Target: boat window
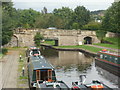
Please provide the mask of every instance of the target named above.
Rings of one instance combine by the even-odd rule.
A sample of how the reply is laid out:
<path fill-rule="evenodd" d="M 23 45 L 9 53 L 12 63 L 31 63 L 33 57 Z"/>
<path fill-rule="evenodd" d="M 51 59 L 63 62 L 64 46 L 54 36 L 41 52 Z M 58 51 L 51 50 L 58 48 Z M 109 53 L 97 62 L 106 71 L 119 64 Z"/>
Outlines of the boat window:
<path fill-rule="evenodd" d="M 115 61 L 113 62 L 117 63 L 118 62 L 118 58 L 115 58 Z"/>
<path fill-rule="evenodd" d="M 115 60 L 118 60 L 118 58 L 115 58 Z"/>
<path fill-rule="evenodd" d="M 103 55 L 101 53 L 100 58 L 103 58 Z"/>
<path fill-rule="evenodd" d="M 107 56 L 105 56 L 105 59 L 107 59 Z"/>

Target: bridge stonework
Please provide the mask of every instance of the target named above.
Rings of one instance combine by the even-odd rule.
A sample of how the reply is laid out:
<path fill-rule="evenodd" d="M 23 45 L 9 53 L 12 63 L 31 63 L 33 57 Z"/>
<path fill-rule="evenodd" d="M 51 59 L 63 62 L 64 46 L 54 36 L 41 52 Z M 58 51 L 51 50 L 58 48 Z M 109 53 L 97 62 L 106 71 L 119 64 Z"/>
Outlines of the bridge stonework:
<path fill-rule="evenodd" d="M 77 30 L 57 30 L 41 29 L 30 29 L 32 30 L 28 29 L 30 30 L 22 29 L 16 29 L 14 32 L 14 34 L 11 41 L 7 46 L 12 46 L 10 47 L 17 46 L 23 47 L 28 46 L 34 46 L 34 36 L 35 36 L 37 32 L 39 32 L 46 38 L 51 39 L 58 40 L 58 44 L 59 46 L 70 45 L 79 45 L 84 44 L 84 41 L 85 37 L 89 37 L 91 38 L 91 42 L 94 43 L 98 43 L 101 41 L 97 39 L 95 31 L 91 31 L 83 30 L 85 31 Z"/>

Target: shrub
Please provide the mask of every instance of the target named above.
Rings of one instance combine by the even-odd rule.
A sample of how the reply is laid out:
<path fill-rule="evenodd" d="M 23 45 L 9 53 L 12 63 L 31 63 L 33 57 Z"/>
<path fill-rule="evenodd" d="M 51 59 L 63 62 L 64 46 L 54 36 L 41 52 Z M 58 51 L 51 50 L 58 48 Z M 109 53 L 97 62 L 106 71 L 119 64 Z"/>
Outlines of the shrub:
<path fill-rule="evenodd" d="M 6 54 L 8 51 L 6 48 L 2 48 L 2 54 Z"/>

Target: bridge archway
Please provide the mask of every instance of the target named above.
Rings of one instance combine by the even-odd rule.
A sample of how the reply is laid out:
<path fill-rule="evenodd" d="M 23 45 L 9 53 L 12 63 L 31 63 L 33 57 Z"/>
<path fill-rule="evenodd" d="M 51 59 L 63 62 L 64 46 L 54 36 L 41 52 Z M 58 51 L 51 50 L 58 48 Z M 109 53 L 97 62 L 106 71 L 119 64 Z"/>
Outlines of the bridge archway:
<path fill-rule="evenodd" d="M 84 44 L 92 44 L 92 38 L 88 36 L 86 37 L 84 37 Z"/>
<path fill-rule="evenodd" d="M 17 36 L 15 35 L 13 35 L 13 36 L 10 43 L 12 47 L 18 47 L 19 45 L 19 41 Z"/>

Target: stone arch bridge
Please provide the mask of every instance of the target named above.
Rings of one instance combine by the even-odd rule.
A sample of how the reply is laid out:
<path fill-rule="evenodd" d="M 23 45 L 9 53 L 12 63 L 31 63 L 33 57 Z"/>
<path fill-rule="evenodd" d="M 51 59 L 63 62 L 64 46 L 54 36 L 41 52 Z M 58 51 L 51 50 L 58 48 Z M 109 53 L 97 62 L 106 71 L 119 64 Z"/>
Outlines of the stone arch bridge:
<path fill-rule="evenodd" d="M 83 30 L 85 31 L 77 30 L 57 30 L 41 29 L 16 29 L 15 31 L 14 29 L 14 34 L 12 38 L 12 39 L 8 45 L 12 47 L 19 46 L 23 47 L 28 46 L 33 46 L 34 44 L 34 37 L 37 32 L 40 32 L 45 38 L 50 39 L 54 39 L 58 46 L 73 45 L 77 45 L 88 44 L 97 43 L 101 42 L 97 39 L 95 31 L 91 31 Z"/>

